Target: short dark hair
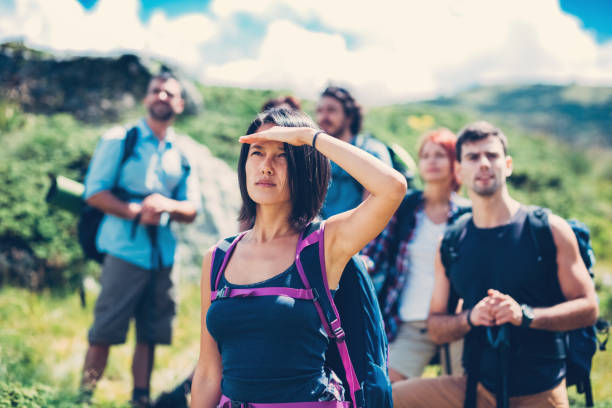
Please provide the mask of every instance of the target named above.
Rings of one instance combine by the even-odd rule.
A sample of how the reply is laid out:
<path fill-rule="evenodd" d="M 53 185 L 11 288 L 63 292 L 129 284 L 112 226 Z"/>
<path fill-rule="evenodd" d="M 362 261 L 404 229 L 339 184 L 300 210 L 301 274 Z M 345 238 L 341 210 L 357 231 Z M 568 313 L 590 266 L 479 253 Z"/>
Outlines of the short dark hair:
<path fill-rule="evenodd" d="M 296 231 L 301 231 L 318 215 L 322 206 L 326 195 L 331 173 L 330 161 L 322 154 L 312 147 L 307 145 L 297 146 L 290 145 L 285 143 L 284 148 L 287 155 L 288 182 L 292 206 L 289 222 Z M 316 125 L 309 116 L 300 111 L 281 108 L 273 108 L 258 115 L 248 128 L 246 134 L 253 134 L 264 124 L 268 123 L 285 127 L 310 127 L 317 130 Z M 254 225 L 256 214 L 256 203 L 249 197 L 246 182 L 246 172 L 245 167 L 250 146 L 249 144 L 242 144 L 238 165 L 238 179 L 242 201 L 242 205 L 238 220 L 244 223 L 250 228 Z"/>
<path fill-rule="evenodd" d="M 363 117 L 362 108 L 355 100 L 348 90 L 344 88 L 336 86 L 328 86 L 321 95 L 321 97 L 332 97 L 339 101 L 342 105 L 346 116 L 351 118 L 350 129 L 351 133 L 355 135 L 359 133 L 361 129 Z"/>
<path fill-rule="evenodd" d="M 281 96 L 274 98 L 268 100 L 262 105 L 261 112 L 277 107 L 285 107 L 296 110 L 301 110 L 301 104 L 299 100 L 295 97 L 291 95 Z"/>
<path fill-rule="evenodd" d="M 508 146 L 507 138 L 501 130 L 488 122 L 484 121 L 477 121 L 467 125 L 458 133 L 456 145 L 456 149 L 457 161 L 461 162 L 462 145 L 467 142 L 474 142 L 482 140 L 490 136 L 497 137 L 500 141 L 503 147 L 504 155 L 507 155 L 507 144 Z"/>

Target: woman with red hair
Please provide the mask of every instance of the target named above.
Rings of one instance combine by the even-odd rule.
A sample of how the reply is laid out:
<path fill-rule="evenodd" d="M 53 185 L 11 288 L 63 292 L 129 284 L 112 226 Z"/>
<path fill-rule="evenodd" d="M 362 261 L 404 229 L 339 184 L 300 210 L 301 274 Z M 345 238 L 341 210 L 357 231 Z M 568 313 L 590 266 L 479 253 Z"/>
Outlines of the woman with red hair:
<path fill-rule="evenodd" d="M 414 190 L 409 192 L 383 232 L 363 250 L 375 285 L 379 294 L 380 306 L 385 322 L 385 327 L 390 344 L 389 371 L 391 381 L 420 376 L 426 366 L 438 351 L 438 346 L 429 339 L 426 330 L 426 323 L 434 280 L 434 258 L 438 242 L 448 222 L 469 209 L 468 202 L 456 194 L 460 187 L 460 181 L 455 172 L 455 150 L 456 136 L 448 129 L 442 128 L 428 132 L 422 137 L 418 152 L 418 164 L 420 176 L 424 184 L 424 191 Z M 447 350 L 442 362 L 449 374 L 462 374 L 460 359 L 460 345 L 453 347 L 452 362 Z"/>

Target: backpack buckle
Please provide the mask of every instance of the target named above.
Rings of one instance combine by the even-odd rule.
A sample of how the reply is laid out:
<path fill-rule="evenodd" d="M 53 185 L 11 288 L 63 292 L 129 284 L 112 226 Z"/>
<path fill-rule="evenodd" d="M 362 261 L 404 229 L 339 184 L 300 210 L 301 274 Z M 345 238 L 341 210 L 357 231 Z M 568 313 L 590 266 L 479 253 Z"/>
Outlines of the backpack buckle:
<path fill-rule="evenodd" d="M 230 288 L 226 286 L 222 287 L 224 288 L 219 289 L 216 293 L 215 300 L 226 298 L 228 297 L 230 292 Z"/>
<path fill-rule="evenodd" d="M 230 403 L 230 408 L 248 408 L 249 404 L 245 402 L 243 402 L 231 400 Z"/>
<path fill-rule="evenodd" d="M 333 330 L 334 336 L 337 342 L 343 342 L 345 339 L 345 333 L 342 327 L 339 327 Z"/>

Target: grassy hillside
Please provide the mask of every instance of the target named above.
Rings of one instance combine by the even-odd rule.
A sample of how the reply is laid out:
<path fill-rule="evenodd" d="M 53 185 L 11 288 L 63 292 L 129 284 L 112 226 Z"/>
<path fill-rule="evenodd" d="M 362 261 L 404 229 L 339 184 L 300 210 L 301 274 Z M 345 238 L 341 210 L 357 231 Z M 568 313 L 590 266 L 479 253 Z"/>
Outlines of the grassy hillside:
<path fill-rule="evenodd" d="M 442 107 L 428 104 L 406 104 L 372 109 L 366 118 L 365 127 L 384 140 L 391 142 L 398 142 L 415 155 L 420 135 L 427 129 L 443 126 L 457 132 L 468 122 L 483 119 L 490 120 L 501 128 L 509 139 L 509 152 L 514 158 L 514 172 L 509 181 L 511 192 L 517 199 L 526 203 L 547 206 L 562 216 L 581 219 L 589 225 L 592 231 L 595 250 L 601 259 L 612 259 L 612 150 L 603 148 L 593 149 L 582 149 L 563 142 L 545 133 L 526 130 L 503 118 L 474 110 Z"/>
<path fill-rule="evenodd" d="M 0 328 L 0 407 L 10 406 L 18 400 L 17 406 L 75 406 L 76 392 L 95 292 L 90 291 L 88 309 L 80 309 L 74 289 L 84 274 L 97 274 L 97 267 L 83 262 L 75 237 L 75 216 L 47 207 L 44 201 L 49 171 L 81 180 L 97 139 L 110 123 L 86 124 L 67 114 L 43 115 L 23 112 L 18 105 L 0 100 L 0 208 Z M 364 128 L 387 142 L 398 142 L 414 154 L 419 136 L 428 129 L 444 126 L 456 132 L 466 123 L 479 118 L 491 119 L 506 132 L 510 141 L 510 152 L 515 158 L 515 172 L 510 181 L 511 193 L 522 201 L 547 206 L 566 217 L 576 217 L 586 222 L 593 230 L 593 242 L 600 262 L 596 271 L 602 311 L 608 318 L 612 318 L 612 291 L 608 277 L 612 275 L 612 153 L 606 148 L 592 149 L 573 147 L 543 131 L 531 132 L 516 124 L 511 115 L 507 117 L 469 107 L 423 103 L 380 107 L 368 111 Z M 198 116 L 184 116 L 178 122 L 176 127 L 208 146 L 214 154 L 235 167 L 240 149 L 237 140 L 266 99 L 283 92 L 198 86 L 204 100 L 204 112 Z M 159 392 L 188 373 L 196 357 L 199 325 L 199 303 L 197 287 L 183 286 L 176 341 L 172 347 L 161 349 L 153 382 L 154 392 Z M 110 366 L 95 398 L 96 407 L 124 407 L 130 392 L 130 345 L 113 349 Z M 612 392 L 612 353 L 599 353 L 596 358 L 593 377 L 596 400 L 599 407 L 612 406 Z M 137 109 L 123 112 L 123 121 L 134 120 L 144 112 Z M 37 293 L 10 287 L 7 283 L 43 290 Z M 306 100 L 304 109 L 312 114 L 314 103 Z"/>
<path fill-rule="evenodd" d="M 57 286 L 70 281 L 70 268 L 82 270 L 81 255 L 74 239 L 75 217 L 44 205 L 44 194 L 48 185 L 47 173 L 63 174 L 81 180 L 98 137 L 110 124 L 83 124 L 67 114 L 44 115 L 25 113 L 16 105 L 0 101 L 0 141 L 4 147 L 0 153 L 0 204 L 0 253 L 6 253 L 7 248 L 15 248 L 31 258 L 31 264 L 46 271 L 43 277 L 20 276 L 17 283 L 33 286 Z M 420 134 L 429 129 L 443 125 L 456 132 L 466 123 L 479 118 L 491 119 L 505 131 L 510 141 L 510 153 L 515 157 L 515 171 L 510 181 L 512 193 L 523 201 L 549 207 L 563 216 L 579 218 L 591 226 L 596 253 L 601 260 L 612 260 L 612 151 L 608 149 L 581 149 L 562 142 L 543 132 L 529 132 L 503 119 L 473 110 L 436 106 L 428 104 L 407 104 L 372 109 L 367 113 L 364 128 L 387 142 L 398 142 L 414 155 Z M 235 167 L 239 151 L 238 136 L 242 134 L 264 101 L 279 92 L 201 86 L 205 107 L 202 115 L 181 117 L 176 126 L 208 146 L 214 154 Z M 123 121 L 135 120 L 143 111 L 133 110 L 124 113 Z M 2 281 L 11 280 L 17 272 L 3 272 L 0 276 Z M 312 113 L 313 103 L 306 101 L 306 111 Z"/>
<path fill-rule="evenodd" d="M 568 142 L 585 147 L 594 145 L 612 146 L 612 87 L 561 86 L 547 85 L 533 85 L 531 86 L 508 86 L 478 87 L 450 97 L 433 100 L 429 103 L 436 106 L 478 110 L 485 114 L 503 118 L 524 129 L 546 132 Z"/>

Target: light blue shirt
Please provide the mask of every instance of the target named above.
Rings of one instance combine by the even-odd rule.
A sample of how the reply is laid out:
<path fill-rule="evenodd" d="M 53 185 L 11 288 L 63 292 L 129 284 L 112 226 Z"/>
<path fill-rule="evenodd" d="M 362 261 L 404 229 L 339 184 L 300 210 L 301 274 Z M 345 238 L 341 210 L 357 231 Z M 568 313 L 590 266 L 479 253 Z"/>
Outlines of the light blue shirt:
<path fill-rule="evenodd" d="M 321 217 L 325 219 L 342 212 L 347 211 L 356 207 L 362 202 L 364 189 L 355 179 L 333 161 L 331 163 L 331 178 L 326 197 L 321 212 Z M 387 146 L 380 141 L 372 137 L 357 136 L 352 139 L 351 144 L 355 145 L 376 157 L 385 163 L 391 166 L 391 158 Z"/>
<path fill-rule="evenodd" d="M 117 186 L 135 195 L 144 196 L 155 193 L 180 201 L 188 200 L 200 211 L 200 196 L 197 178 L 193 171 L 186 171 L 183 167 L 182 156 L 175 144 L 176 135 L 170 127 L 163 141 L 159 142 L 143 118 L 137 123 L 138 137 L 133 152 L 124 164 L 117 179 L 123 149 L 123 144 L 128 128 L 114 127 L 103 135 L 96 148 L 85 179 L 85 199 L 104 190 L 111 190 L 117 180 Z M 132 238 L 132 221 L 106 214 L 98 230 L 96 243 L 99 250 L 147 269 L 152 269 L 152 246 L 144 226 L 139 224 Z M 158 227 L 158 245 L 163 267 L 172 266 L 174 259 L 176 240 L 168 225 Z M 140 202 L 140 199 L 130 199 L 129 202 Z"/>

